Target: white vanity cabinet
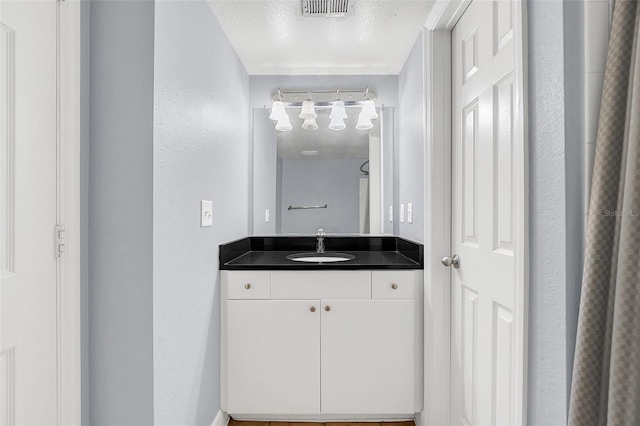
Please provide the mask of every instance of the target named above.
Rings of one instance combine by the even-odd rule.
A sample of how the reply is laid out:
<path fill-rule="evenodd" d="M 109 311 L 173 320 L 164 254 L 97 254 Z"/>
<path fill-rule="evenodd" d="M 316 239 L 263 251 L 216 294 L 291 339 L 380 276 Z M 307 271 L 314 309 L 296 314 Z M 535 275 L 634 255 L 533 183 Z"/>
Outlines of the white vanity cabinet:
<path fill-rule="evenodd" d="M 273 414 L 292 412 L 303 414 L 319 413 L 320 407 L 320 310 L 318 301 L 276 300 L 229 300 L 227 306 L 227 323 L 230 328 L 227 337 L 227 390 L 228 394 L 227 411 L 231 413 L 250 413 Z"/>
<path fill-rule="evenodd" d="M 415 412 L 415 362 L 414 343 L 415 312 L 413 300 L 323 300 L 321 327 L 321 412 L 340 414 L 406 414 Z"/>
<path fill-rule="evenodd" d="M 422 410 L 422 270 L 357 271 L 222 271 L 222 326 L 221 407 L 226 413 L 242 418 L 313 420 L 336 419 L 401 418 Z"/>

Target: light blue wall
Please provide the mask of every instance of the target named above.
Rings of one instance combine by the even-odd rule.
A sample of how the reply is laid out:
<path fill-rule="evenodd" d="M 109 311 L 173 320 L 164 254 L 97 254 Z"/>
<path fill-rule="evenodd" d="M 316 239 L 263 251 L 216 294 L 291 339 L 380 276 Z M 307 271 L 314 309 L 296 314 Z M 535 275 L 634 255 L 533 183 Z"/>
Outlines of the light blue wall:
<path fill-rule="evenodd" d="M 88 155 L 88 179 L 88 255 L 82 259 L 88 263 L 87 304 L 84 351 L 88 358 L 85 363 L 90 392 L 86 393 L 84 418 L 92 425 L 145 425 L 153 423 L 153 366 L 152 307 L 153 275 L 152 260 L 153 242 L 152 219 L 153 159 L 154 1 L 136 1 L 100 0 L 92 2 L 90 10 L 90 63 L 89 79 L 90 103 L 88 120 L 90 125 Z"/>
<path fill-rule="evenodd" d="M 253 141 L 251 145 L 252 151 L 252 161 L 248 164 L 253 164 L 250 181 L 253 210 L 253 216 L 250 220 L 250 224 L 254 227 L 251 231 L 254 235 L 276 235 L 276 226 L 279 204 L 276 203 L 277 182 L 278 178 L 277 173 L 277 133 L 274 127 L 274 122 L 269 119 L 269 111 L 263 108 L 254 108 L 253 113 Z M 270 215 L 270 221 L 265 223 L 265 209 L 269 209 Z"/>
<path fill-rule="evenodd" d="M 376 102 L 377 106 L 398 106 L 398 75 L 367 75 L 359 76 L 349 75 L 345 76 L 335 75 L 309 75 L 305 76 L 295 75 L 251 75 L 250 80 L 250 102 L 252 108 L 261 108 L 270 104 L 272 95 L 279 88 L 283 90 L 324 90 L 349 89 L 364 89 L 368 87 L 377 95 Z"/>
<path fill-rule="evenodd" d="M 382 212 L 383 233 L 391 235 L 395 235 L 398 233 L 394 229 L 394 225 L 397 220 L 397 208 L 394 208 L 395 221 L 389 221 L 389 207 L 394 205 L 397 201 L 398 196 L 397 191 L 397 177 L 398 171 L 395 165 L 397 160 L 395 153 L 395 144 L 383 143 L 382 150 L 382 169 L 383 183 Z M 396 108 L 388 107 L 383 110 L 381 122 L 383 141 L 393 141 L 396 133 L 395 124 Z"/>
<path fill-rule="evenodd" d="M 582 268 L 584 256 L 584 230 L 587 223 L 583 208 L 585 171 L 583 158 L 585 154 L 584 115 L 583 105 L 585 96 L 584 91 L 585 76 L 584 63 L 584 33 L 583 22 L 584 4 L 580 1 L 563 2 L 563 14 L 565 65 L 565 111 L 566 115 L 565 136 L 565 192 L 568 198 L 566 218 L 567 242 L 566 254 L 567 258 L 566 320 L 567 328 L 566 344 L 567 380 L 567 394 L 570 390 L 573 366 L 582 278 Z"/>
<path fill-rule="evenodd" d="M 154 121 L 153 243 L 154 253 L 153 293 L 154 425 L 210 425 L 219 407 L 220 301 L 218 265 L 218 244 L 248 235 L 248 175 L 250 128 L 249 77 L 206 2 L 206 0 L 156 2 L 155 51 Z M 201 229 L 199 221 L 200 202 L 213 199 L 213 227 Z"/>
<path fill-rule="evenodd" d="M 399 193 L 399 203 L 405 205 L 405 222 L 399 224 L 400 236 L 420 242 L 424 242 L 424 168 L 425 102 L 424 79 L 424 48 L 422 34 L 417 40 L 399 76 L 398 141 L 397 145 L 399 158 L 398 165 Z M 413 223 L 408 223 L 406 213 L 407 203 L 413 203 Z"/>
<path fill-rule="evenodd" d="M 566 425 L 568 405 L 568 395 L 575 340 L 575 333 L 582 267 L 583 223 L 582 202 L 582 98 L 582 5 L 577 2 L 534 0 L 527 2 L 528 8 L 529 147 L 530 271 L 529 294 L 529 327 L 528 424 L 532 426 Z"/>

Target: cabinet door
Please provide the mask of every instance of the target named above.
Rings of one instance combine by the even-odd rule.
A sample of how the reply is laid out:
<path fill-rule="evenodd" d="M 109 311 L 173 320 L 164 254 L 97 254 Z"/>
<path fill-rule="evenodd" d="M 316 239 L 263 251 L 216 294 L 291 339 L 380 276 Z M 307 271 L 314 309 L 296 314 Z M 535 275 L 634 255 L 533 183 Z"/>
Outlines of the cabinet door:
<path fill-rule="evenodd" d="M 319 301 L 232 300 L 227 302 L 227 377 L 227 410 L 229 414 L 308 414 L 320 412 L 320 312 Z"/>
<path fill-rule="evenodd" d="M 322 300 L 321 345 L 321 396 L 321 409 L 323 413 L 348 414 L 413 414 L 415 405 L 416 362 L 415 339 L 415 306 L 413 300 Z"/>

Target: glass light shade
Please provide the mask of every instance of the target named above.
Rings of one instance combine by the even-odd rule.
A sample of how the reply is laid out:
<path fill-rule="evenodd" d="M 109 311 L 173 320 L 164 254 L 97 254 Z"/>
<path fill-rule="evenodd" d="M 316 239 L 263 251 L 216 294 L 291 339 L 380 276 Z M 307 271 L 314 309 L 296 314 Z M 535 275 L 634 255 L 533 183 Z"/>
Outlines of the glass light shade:
<path fill-rule="evenodd" d="M 314 130 L 318 129 L 318 125 L 315 119 L 313 118 L 308 118 L 310 119 L 305 119 L 302 125 L 302 129 L 307 130 Z"/>
<path fill-rule="evenodd" d="M 356 126 L 356 129 L 361 130 L 368 130 L 372 128 L 373 126 L 371 119 L 362 113 L 359 116 L 358 122 Z"/>
<path fill-rule="evenodd" d="M 288 131 L 292 130 L 292 126 L 290 122 L 290 120 L 287 114 L 285 112 L 284 116 L 283 116 L 279 118 L 275 127 L 277 131 Z"/>
<path fill-rule="evenodd" d="M 346 124 L 344 122 L 344 118 L 334 118 L 332 117 L 329 127 L 332 130 L 342 130 L 346 128 Z"/>
<path fill-rule="evenodd" d="M 335 119 L 341 120 L 345 119 L 348 117 L 346 113 L 345 106 L 343 101 L 337 101 L 333 103 L 332 109 L 330 115 L 331 120 L 337 120 Z"/>
<path fill-rule="evenodd" d="M 299 118 L 304 119 L 302 120 L 312 119 L 316 119 L 317 115 L 314 108 L 315 104 L 312 100 L 305 100 L 303 103 L 301 112 L 299 116 Z"/>
<path fill-rule="evenodd" d="M 378 115 L 375 108 L 375 104 L 373 100 L 366 100 L 362 102 L 362 108 L 361 115 L 365 115 L 369 117 L 370 119 L 374 119 L 378 117 Z"/>
<path fill-rule="evenodd" d="M 279 120 L 285 116 L 287 115 L 284 104 L 282 101 L 274 101 L 272 104 L 272 109 L 271 113 L 269 117 L 272 120 Z"/>

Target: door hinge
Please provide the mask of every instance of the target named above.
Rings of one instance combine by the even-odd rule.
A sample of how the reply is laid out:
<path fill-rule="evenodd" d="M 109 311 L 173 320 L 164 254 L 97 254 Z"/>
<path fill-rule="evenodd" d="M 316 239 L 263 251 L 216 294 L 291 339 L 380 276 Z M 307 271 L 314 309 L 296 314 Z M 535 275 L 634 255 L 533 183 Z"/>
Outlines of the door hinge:
<path fill-rule="evenodd" d="M 56 247 L 55 249 L 56 257 L 60 258 L 64 256 L 66 249 L 66 229 L 64 225 L 59 225 L 55 227 L 56 237 Z"/>

